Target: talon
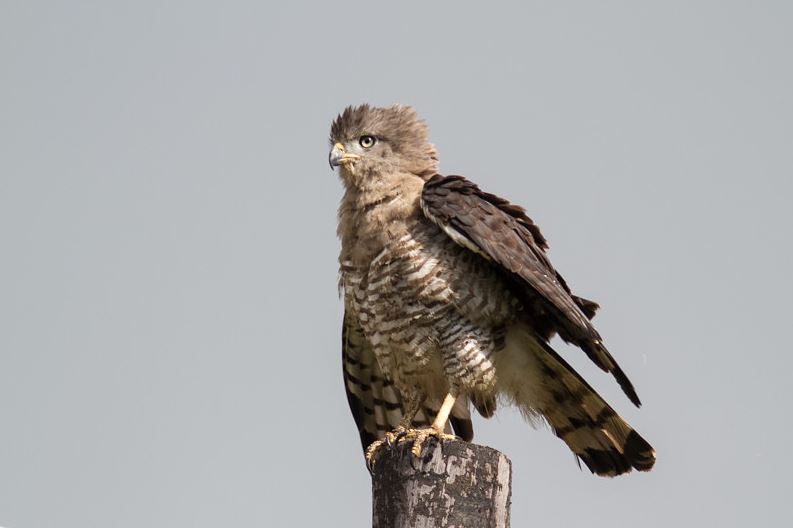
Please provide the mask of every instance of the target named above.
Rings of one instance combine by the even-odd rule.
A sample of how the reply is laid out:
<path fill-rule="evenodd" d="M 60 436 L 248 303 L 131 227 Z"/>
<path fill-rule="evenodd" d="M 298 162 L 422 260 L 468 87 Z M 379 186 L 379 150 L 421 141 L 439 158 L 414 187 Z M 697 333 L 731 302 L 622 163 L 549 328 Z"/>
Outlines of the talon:
<path fill-rule="evenodd" d="M 419 458 L 421 454 L 422 447 L 428 438 L 435 438 L 440 445 L 444 440 L 455 440 L 456 437 L 439 430 L 434 427 L 430 427 L 421 429 L 410 429 L 403 426 L 398 426 L 395 430 L 385 433 L 384 438 L 376 441 L 369 445 L 365 454 L 367 468 L 372 471 L 374 464 L 374 458 L 377 451 L 384 445 L 390 447 L 403 442 L 412 441 L 411 452 L 414 457 Z"/>
<path fill-rule="evenodd" d="M 378 449 L 385 443 L 384 440 L 377 440 L 368 446 L 365 454 L 366 464 L 370 472 L 373 470 L 374 464 L 374 457 Z"/>
<path fill-rule="evenodd" d="M 412 447 L 411 448 L 411 453 L 412 453 L 414 457 L 419 458 L 421 453 L 421 448 L 422 450 L 424 439 L 426 438 L 418 437 L 414 442 Z"/>
<path fill-rule="evenodd" d="M 411 452 L 415 458 L 419 458 L 421 454 L 422 449 L 426 440 L 431 437 L 436 435 L 437 431 L 431 428 L 429 429 L 424 429 L 417 431 L 417 433 L 411 448 Z"/>
<path fill-rule="evenodd" d="M 398 443 L 404 438 L 409 429 L 399 424 L 391 433 L 393 440 L 393 442 Z"/>
<path fill-rule="evenodd" d="M 404 440 L 413 440 L 413 444 L 411 447 L 411 452 L 414 457 L 419 458 L 421 454 L 422 447 L 428 438 L 435 438 L 440 445 L 445 440 L 453 440 L 457 438 L 453 435 L 447 434 L 433 427 L 421 429 L 413 429 L 406 432 Z"/>
<path fill-rule="evenodd" d="M 397 438 L 394 432 L 386 432 L 385 435 L 384 440 L 386 444 L 390 447 L 392 447 Z"/>

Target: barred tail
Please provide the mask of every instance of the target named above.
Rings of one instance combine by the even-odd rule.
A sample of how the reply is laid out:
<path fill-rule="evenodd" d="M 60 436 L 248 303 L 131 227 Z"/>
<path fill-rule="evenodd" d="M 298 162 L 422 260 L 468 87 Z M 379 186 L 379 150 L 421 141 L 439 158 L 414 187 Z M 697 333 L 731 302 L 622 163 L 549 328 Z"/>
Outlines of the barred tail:
<path fill-rule="evenodd" d="M 496 369 L 499 380 L 499 390 L 513 400 L 529 418 L 538 417 L 544 418 L 558 437 L 562 439 L 579 459 L 595 474 L 603 476 L 615 476 L 635 470 L 649 471 L 655 463 L 655 453 L 652 447 L 615 412 L 580 375 L 543 340 L 535 337 L 527 328 L 517 327 L 508 333 L 505 348 L 497 360 Z"/>
<path fill-rule="evenodd" d="M 342 365 L 344 381 L 348 402 L 357 427 L 364 452 L 372 442 L 384 437 L 385 433 L 393 430 L 398 426 L 404 415 L 403 398 L 395 385 L 383 375 L 373 351 L 367 342 L 360 328 L 346 313 L 342 331 Z M 467 400 L 460 399 L 453 409 L 450 420 L 456 435 L 469 442 L 473 436 L 473 430 Z M 431 424 L 441 405 L 440 400 L 428 399 L 414 417 L 412 425 L 416 427 L 425 427 Z"/>

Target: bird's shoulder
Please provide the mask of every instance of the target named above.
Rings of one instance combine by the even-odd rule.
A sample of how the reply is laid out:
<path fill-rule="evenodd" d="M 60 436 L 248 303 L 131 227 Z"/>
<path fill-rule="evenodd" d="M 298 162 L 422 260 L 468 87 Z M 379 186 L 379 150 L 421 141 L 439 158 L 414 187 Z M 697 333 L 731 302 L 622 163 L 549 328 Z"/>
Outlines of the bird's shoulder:
<path fill-rule="evenodd" d="M 475 183 L 460 175 L 445 175 L 436 174 L 425 182 L 422 189 L 420 204 L 424 215 L 443 228 L 456 223 L 463 231 L 474 230 L 479 226 L 487 226 L 489 231 L 501 227 L 505 224 L 516 224 L 531 244 L 543 252 L 549 247 L 540 229 L 527 214 L 524 208 L 492 193 L 484 191 Z"/>

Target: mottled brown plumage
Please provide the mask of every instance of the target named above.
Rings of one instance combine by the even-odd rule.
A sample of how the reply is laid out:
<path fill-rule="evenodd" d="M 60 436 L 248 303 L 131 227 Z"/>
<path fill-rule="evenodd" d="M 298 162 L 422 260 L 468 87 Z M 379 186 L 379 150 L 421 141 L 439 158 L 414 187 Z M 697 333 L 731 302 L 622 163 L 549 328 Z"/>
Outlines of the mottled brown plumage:
<path fill-rule="evenodd" d="M 472 436 L 469 403 L 486 418 L 494 414 L 499 398 L 515 404 L 529 417 L 544 419 L 590 470 L 601 475 L 617 475 L 634 469 L 649 470 L 655 461 L 654 452 L 547 343 L 554 333 L 581 348 L 600 368 L 612 373 L 630 399 L 638 405 L 639 397 L 590 322 L 598 304 L 575 296 L 544 254 L 548 243 L 523 209 L 487 192 L 460 176 L 437 176 L 437 154 L 427 138 L 426 128 L 409 107 L 374 108 L 366 105 L 347 108 L 331 126 L 331 166 L 338 166 L 345 190 L 339 210 L 340 282 L 344 295 L 343 366 L 348 398 L 364 447 L 399 425 L 428 426 L 447 394 L 457 398 L 449 416 L 456 433 L 468 441 Z"/>

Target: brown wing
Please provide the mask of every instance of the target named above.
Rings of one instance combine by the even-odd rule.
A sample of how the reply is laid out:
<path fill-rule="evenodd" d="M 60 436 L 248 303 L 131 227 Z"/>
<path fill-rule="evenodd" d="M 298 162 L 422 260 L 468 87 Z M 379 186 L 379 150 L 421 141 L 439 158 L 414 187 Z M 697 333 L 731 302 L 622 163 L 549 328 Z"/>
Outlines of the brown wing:
<path fill-rule="evenodd" d="M 545 253 L 548 244 L 539 229 L 525 213 L 524 209 L 492 194 L 481 191 L 475 184 L 460 176 L 446 176 L 436 175 L 426 182 L 423 189 L 421 203 L 425 216 L 439 226 L 456 242 L 492 262 L 514 285 L 539 333 L 556 332 L 565 340 L 579 346 L 597 366 L 612 374 L 630 400 L 639 407 L 640 401 L 630 381 L 602 343 L 601 337 L 589 320 L 594 314 L 597 304 L 572 295 L 564 280 L 551 264 Z"/>
<path fill-rule="evenodd" d="M 342 363 L 345 388 L 349 405 L 358 430 L 364 451 L 373 442 L 384 437 L 385 433 L 396 428 L 403 416 L 403 401 L 399 391 L 389 379 L 383 375 L 372 350 L 365 338 L 361 329 L 352 318 L 345 313 L 342 331 Z M 470 441 L 474 435 L 467 407 L 459 406 L 449 420 L 456 434 L 466 441 Z M 440 402 L 426 402 L 423 408 L 417 414 L 412 422 L 415 427 L 428 427 L 440 407 Z"/>

